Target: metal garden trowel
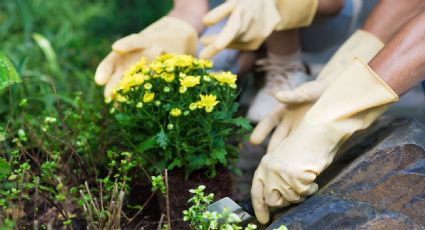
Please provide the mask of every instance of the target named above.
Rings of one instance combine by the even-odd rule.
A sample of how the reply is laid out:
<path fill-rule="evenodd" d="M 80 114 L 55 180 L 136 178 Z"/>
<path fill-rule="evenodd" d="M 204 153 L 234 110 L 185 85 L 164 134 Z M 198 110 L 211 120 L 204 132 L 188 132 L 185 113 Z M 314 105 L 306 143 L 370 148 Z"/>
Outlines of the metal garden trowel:
<path fill-rule="evenodd" d="M 231 213 L 233 213 L 239 216 L 243 224 L 246 223 L 253 221 L 253 220 L 255 216 L 251 201 L 250 200 L 242 203 L 239 205 L 230 198 L 229 197 L 225 197 L 213 203 L 208 206 L 207 210 L 211 212 L 223 213 L 224 209 L 226 209 Z"/>

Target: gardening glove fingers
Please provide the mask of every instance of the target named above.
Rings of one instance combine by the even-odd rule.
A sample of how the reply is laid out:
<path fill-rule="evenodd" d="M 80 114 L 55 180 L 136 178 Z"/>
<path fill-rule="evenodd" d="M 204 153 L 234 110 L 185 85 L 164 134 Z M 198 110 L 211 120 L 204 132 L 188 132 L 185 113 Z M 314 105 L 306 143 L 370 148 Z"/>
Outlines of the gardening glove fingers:
<path fill-rule="evenodd" d="M 211 35 L 204 35 L 204 36 L 200 38 L 201 43 L 205 46 L 207 46 L 213 44 L 217 39 L 218 35 L 217 34 L 213 34 Z"/>
<path fill-rule="evenodd" d="M 269 194 L 265 194 L 265 202 L 269 207 L 276 208 L 280 208 L 291 205 L 286 201 L 285 201 L 284 197 L 278 189 L 273 189 L 271 193 Z"/>
<path fill-rule="evenodd" d="M 125 53 L 141 49 L 145 49 L 151 45 L 150 43 L 143 35 L 139 34 L 132 34 L 130 35 L 120 39 L 113 44 L 112 47 L 113 51 L 114 51 L 120 54 L 125 54 Z"/>
<path fill-rule="evenodd" d="M 222 31 L 215 38 L 212 42 L 212 43 L 206 46 L 200 53 L 200 57 L 203 58 L 210 58 L 216 54 L 220 51 L 226 48 L 234 39 L 240 35 L 241 30 L 242 26 L 240 22 L 239 15 L 241 14 L 241 10 L 242 9 L 238 8 L 233 13 L 228 20 Z M 211 41 L 211 36 L 210 39 Z"/>
<path fill-rule="evenodd" d="M 278 92 L 275 96 L 277 100 L 283 103 L 288 104 L 299 104 L 316 101 L 321 95 L 326 88 L 327 86 L 326 82 L 315 80 L 313 81 L 307 82 L 296 88 L 292 90 L 287 90 Z"/>
<path fill-rule="evenodd" d="M 118 57 L 117 58 L 116 67 L 115 67 L 111 77 L 105 86 L 104 93 L 104 98 L 108 98 L 112 96 L 113 91 L 118 84 L 124 76 L 125 71 L 126 71 L 140 59 L 140 52 L 138 51 L 134 51 L 123 55 L 117 55 Z"/>
<path fill-rule="evenodd" d="M 104 97 L 107 98 L 111 97 L 113 92 L 113 91 L 118 84 L 122 78 L 123 76 L 123 71 L 121 70 L 117 70 L 119 71 L 115 71 L 111 78 L 105 86 L 104 91 Z"/>
<path fill-rule="evenodd" d="M 271 152 L 272 151 L 287 137 L 289 133 L 292 128 L 292 125 L 291 120 L 287 119 L 286 120 L 285 117 L 283 119 L 278 125 L 272 135 L 267 147 L 267 152 Z"/>
<path fill-rule="evenodd" d="M 278 175 L 274 175 L 273 177 L 269 178 L 267 178 L 267 182 L 265 185 L 264 193 L 265 203 L 270 207 L 284 207 L 281 205 L 289 205 L 289 203 L 299 203 L 303 198 L 291 188 L 287 185 L 285 181 Z"/>
<path fill-rule="evenodd" d="M 228 1 L 224 3 L 213 9 L 205 15 L 203 19 L 203 23 L 208 26 L 211 26 L 221 21 L 230 15 L 234 9 L 236 5 L 236 1 Z"/>
<path fill-rule="evenodd" d="M 338 50 L 327 63 L 315 81 L 308 82 L 291 91 L 282 91 L 276 94 L 276 98 L 283 103 L 291 104 L 313 102 L 317 100 L 324 91 L 339 75 L 351 62 L 354 57 L 356 56 L 367 62 L 371 60 L 379 51 L 384 45 L 382 41 L 372 34 L 362 30 L 357 30 Z"/>
<path fill-rule="evenodd" d="M 300 105 L 286 105 L 286 109 L 283 115 L 283 119 L 282 120 L 274 132 L 270 140 L 267 149 L 267 153 L 271 152 L 296 128 L 307 112 L 312 106 L 314 102 L 309 103 L 305 103 Z"/>
<path fill-rule="evenodd" d="M 262 178 L 280 178 L 274 175 L 279 175 L 282 180 L 278 182 L 269 180 L 263 180 L 264 188 L 270 188 L 280 182 L 283 186 L 287 186 L 302 196 L 308 196 L 317 191 L 318 187 L 314 182 L 317 176 L 332 163 L 334 157 L 340 147 L 355 131 L 366 128 L 393 103 L 398 101 L 398 97 L 362 60 L 356 58 L 327 89 L 301 120 L 299 124 L 284 141 L 279 144 L 275 149 L 264 156 L 257 170 L 262 172 Z M 268 191 L 264 191 L 265 196 Z"/>
<path fill-rule="evenodd" d="M 95 82 L 99 85 L 105 85 L 110 79 L 114 70 L 115 63 L 117 59 L 118 58 L 116 53 L 112 52 L 108 54 L 104 60 L 102 60 L 98 67 L 97 67 L 95 75 Z"/>
<path fill-rule="evenodd" d="M 251 194 L 252 204 L 254 209 L 255 215 L 257 219 L 260 223 L 265 224 L 269 221 L 270 216 L 268 206 L 265 202 L 264 197 L 264 185 L 260 177 L 260 172 L 256 172 L 254 176 L 252 185 L 251 190 Z"/>
<path fill-rule="evenodd" d="M 209 58 L 221 50 L 235 46 L 239 49 L 244 50 L 256 50 L 273 31 L 276 25 L 279 23 L 280 19 L 275 0 L 266 0 L 262 1 L 254 0 L 230 0 L 212 11 L 204 17 L 204 22 L 207 24 L 214 24 L 228 15 L 229 17 L 221 32 L 220 31 L 215 39 L 209 39 L 210 44 L 203 49 L 200 54 L 200 58 Z"/>
<path fill-rule="evenodd" d="M 318 188 L 318 184 L 316 183 L 311 183 L 310 186 L 307 187 L 304 191 L 300 192 L 300 196 L 301 195 L 305 197 L 310 196 L 317 192 Z"/>
<path fill-rule="evenodd" d="M 217 41 L 218 35 L 205 35 L 205 36 L 201 38 L 201 42 L 202 42 L 204 46 L 207 46 L 215 42 L 216 39 Z M 232 49 L 243 50 L 245 45 L 245 43 L 241 42 L 232 42 L 226 47 Z M 218 53 L 220 50 L 213 47 L 214 49 L 211 50 L 217 50 Z"/>
<path fill-rule="evenodd" d="M 164 50 L 159 47 L 155 46 L 153 46 L 148 48 L 143 51 L 143 57 L 147 58 L 149 60 L 153 60 L 160 55 L 164 53 L 165 53 Z"/>
<path fill-rule="evenodd" d="M 104 93 L 106 97 L 110 97 L 114 87 L 119 81 L 123 77 L 123 73 L 132 65 L 142 58 L 146 58 L 152 60 L 162 53 L 187 54 L 191 55 L 195 54 L 198 37 L 196 31 L 193 27 L 181 20 L 176 18 L 166 16 L 162 18 L 137 34 L 133 34 L 119 40 L 113 44 L 113 52 L 100 64 L 96 73 L 95 79 L 98 84 L 106 85 Z"/>
<path fill-rule="evenodd" d="M 258 123 L 258 124 L 255 128 L 250 136 L 250 142 L 253 144 L 259 144 L 263 142 L 264 140 L 279 123 L 285 111 L 286 107 L 284 104 L 280 104 L 266 117 Z"/>

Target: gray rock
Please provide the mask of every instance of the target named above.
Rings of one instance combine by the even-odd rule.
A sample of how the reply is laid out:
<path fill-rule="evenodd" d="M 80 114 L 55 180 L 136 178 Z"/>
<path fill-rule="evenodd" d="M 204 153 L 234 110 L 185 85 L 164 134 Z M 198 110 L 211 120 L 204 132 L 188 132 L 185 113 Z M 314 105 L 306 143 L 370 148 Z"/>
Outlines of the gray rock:
<path fill-rule="evenodd" d="M 267 229 L 272 229 L 284 224 L 290 229 L 425 229 L 425 127 L 417 121 L 405 118 L 387 119 L 380 120 L 366 130 L 355 134 L 346 145 L 342 148 L 335 161 L 317 180 L 321 188 L 319 192 L 297 206 L 291 207 L 283 211 Z"/>

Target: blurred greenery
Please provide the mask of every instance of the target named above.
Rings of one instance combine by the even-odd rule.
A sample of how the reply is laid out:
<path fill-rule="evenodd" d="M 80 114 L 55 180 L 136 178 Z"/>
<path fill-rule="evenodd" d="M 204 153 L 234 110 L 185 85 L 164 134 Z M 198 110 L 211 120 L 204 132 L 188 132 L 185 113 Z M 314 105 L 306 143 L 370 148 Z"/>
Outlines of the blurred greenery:
<path fill-rule="evenodd" d="M 6 118 L 13 109 L 6 106 L 17 106 L 20 99 L 27 98 L 32 111 L 36 113 L 54 110 L 54 101 L 59 100 L 70 102 L 69 97 L 75 91 L 83 91 L 85 101 L 97 104 L 100 99 L 100 88 L 95 86 L 92 80 L 95 68 L 99 62 L 109 51 L 113 41 L 130 33 L 137 32 L 157 19 L 167 12 L 171 5 L 171 0 L 74 0 L 56 1 L 34 0 L 5 0 L 0 2 L 0 48 L 13 62 L 24 82 L 21 86 L 13 86 L 6 95 L 5 91 L 0 92 L 0 119 Z"/>

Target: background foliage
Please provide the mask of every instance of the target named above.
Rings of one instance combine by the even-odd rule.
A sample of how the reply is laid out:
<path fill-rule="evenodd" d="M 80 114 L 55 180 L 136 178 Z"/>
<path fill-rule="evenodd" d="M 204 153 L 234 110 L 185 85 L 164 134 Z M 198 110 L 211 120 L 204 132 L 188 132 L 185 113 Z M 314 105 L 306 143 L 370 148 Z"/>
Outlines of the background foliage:
<path fill-rule="evenodd" d="M 94 84 L 93 77 L 97 65 L 108 52 L 113 41 L 127 34 L 139 31 L 166 13 L 171 5 L 171 0 L 78 0 L 56 1 L 34 0 L 1 0 L 0 5 L 0 52 L 9 58 L 23 82 L 0 89 L 0 226 L 33 226 L 37 222 L 48 223 L 52 219 L 66 225 L 73 224 L 81 215 L 81 209 L 77 209 L 76 204 L 80 204 L 90 224 L 98 226 L 115 226 L 120 223 L 119 218 L 109 218 L 121 215 L 122 193 L 129 189 L 126 173 L 133 168 L 130 153 L 106 153 L 106 147 L 113 138 L 108 132 L 108 119 L 103 100 L 102 89 Z M 99 193 L 92 184 L 104 186 Z M 82 197 L 76 203 L 68 197 Z M 116 205 L 108 206 L 106 202 L 112 202 Z M 101 194 L 100 200 L 92 197 Z M 84 186 L 83 181 L 90 182 Z M 112 219 L 116 222 L 107 222 Z"/>

